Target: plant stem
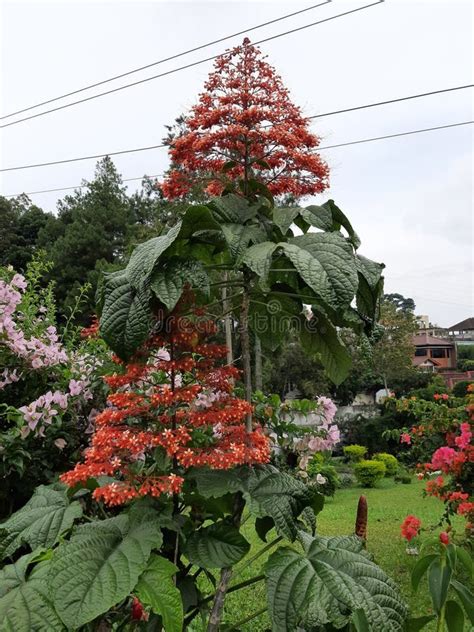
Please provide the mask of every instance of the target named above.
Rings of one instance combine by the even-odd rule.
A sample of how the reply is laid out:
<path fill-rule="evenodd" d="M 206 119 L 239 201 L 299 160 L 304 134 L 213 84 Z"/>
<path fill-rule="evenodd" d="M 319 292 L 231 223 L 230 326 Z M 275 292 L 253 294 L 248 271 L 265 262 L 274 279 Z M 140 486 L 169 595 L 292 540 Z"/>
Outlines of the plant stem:
<path fill-rule="evenodd" d="M 207 632 L 218 632 L 222 615 L 225 599 L 233 571 L 232 567 L 222 568 L 219 582 L 215 594 L 209 598 L 214 600 L 210 615 L 207 628 Z M 241 519 L 245 504 L 242 494 L 239 491 L 235 496 L 232 522 L 235 527 L 239 528 Z"/>
<path fill-rule="evenodd" d="M 229 628 L 229 631 L 236 630 L 238 630 L 240 626 L 248 622 L 267 611 L 267 607 L 266 606 L 255 612 L 243 619 L 242 619 L 233 625 Z"/>
<path fill-rule="evenodd" d="M 241 575 L 243 571 L 256 561 L 259 557 L 275 546 L 277 544 L 283 539 L 280 535 L 278 537 L 269 543 L 261 549 L 243 565 L 238 569 L 234 576 L 235 577 Z"/>
<path fill-rule="evenodd" d="M 250 299 L 249 290 L 250 280 L 247 274 L 245 277 L 245 283 L 243 292 L 239 327 L 240 331 L 244 381 L 245 395 L 247 402 L 251 403 L 252 399 L 252 386 L 251 363 L 251 356 L 249 330 L 249 315 Z M 248 413 L 246 421 L 246 428 L 247 432 L 252 432 L 252 414 Z"/>

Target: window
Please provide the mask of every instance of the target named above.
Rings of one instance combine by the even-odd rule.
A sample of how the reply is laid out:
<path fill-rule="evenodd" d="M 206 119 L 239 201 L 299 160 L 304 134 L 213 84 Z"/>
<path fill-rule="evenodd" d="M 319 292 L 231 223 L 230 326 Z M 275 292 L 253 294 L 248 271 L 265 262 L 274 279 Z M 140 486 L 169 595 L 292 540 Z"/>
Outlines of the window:
<path fill-rule="evenodd" d="M 431 349 L 431 357 L 434 358 L 445 358 L 446 356 L 446 349 L 435 348 L 437 349 Z"/>
<path fill-rule="evenodd" d="M 427 356 L 427 350 L 422 348 L 416 348 L 415 351 L 415 356 Z"/>

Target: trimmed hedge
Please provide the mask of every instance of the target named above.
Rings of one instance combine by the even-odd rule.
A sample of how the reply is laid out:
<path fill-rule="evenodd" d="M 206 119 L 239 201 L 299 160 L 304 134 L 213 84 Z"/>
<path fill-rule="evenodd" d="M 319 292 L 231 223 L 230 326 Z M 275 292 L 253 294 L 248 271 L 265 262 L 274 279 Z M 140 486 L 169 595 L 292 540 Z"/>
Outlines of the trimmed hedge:
<path fill-rule="evenodd" d="M 385 463 L 386 468 L 386 472 L 385 476 L 390 477 L 394 476 L 397 474 L 399 467 L 399 462 L 397 458 L 393 455 L 388 453 L 379 453 L 372 456 L 373 460 Z"/>
<path fill-rule="evenodd" d="M 367 453 L 367 447 L 355 444 L 354 444 L 343 447 L 343 451 L 346 458 L 353 462 L 359 462 L 364 458 Z"/>
<path fill-rule="evenodd" d="M 386 473 L 386 466 L 382 461 L 370 460 L 363 460 L 355 464 L 354 471 L 357 479 L 362 486 L 367 487 L 375 487 L 375 486 L 379 480 L 383 479 Z"/>

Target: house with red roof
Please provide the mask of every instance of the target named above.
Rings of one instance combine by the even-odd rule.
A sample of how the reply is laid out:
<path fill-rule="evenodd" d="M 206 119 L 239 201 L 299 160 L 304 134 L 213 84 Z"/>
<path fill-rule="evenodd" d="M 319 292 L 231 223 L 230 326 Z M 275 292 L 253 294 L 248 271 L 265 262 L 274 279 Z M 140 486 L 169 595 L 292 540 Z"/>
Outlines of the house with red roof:
<path fill-rule="evenodd" d="M 449 339 L 435 337 L 427 333 L 419 333 L 413 336 L 413 343 L 415 347 L 415 351 L 413 359 L 413 366 L 428 371 L 437 371 L 441 370 L 454 369 L 457 363 L 456 346 L 454 342 Z"/>

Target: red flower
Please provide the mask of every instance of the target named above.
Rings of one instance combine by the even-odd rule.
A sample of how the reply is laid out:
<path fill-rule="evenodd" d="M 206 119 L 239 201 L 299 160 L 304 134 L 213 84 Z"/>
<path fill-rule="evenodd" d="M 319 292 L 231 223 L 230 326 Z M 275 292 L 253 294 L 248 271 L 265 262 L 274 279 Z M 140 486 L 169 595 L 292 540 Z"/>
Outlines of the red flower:
<path fill-rule="evenodd" d="M 409 542 L 418 535 L 421 525 L 421 520 L 415 516 L 409 514 L 405 519 L 401 526 L 401 531 L 402 537 L 406 539 Z"/>
<path fill-rule="evenodd" d="M 204 184 L 209 195 L 220 195 L 229 179 L 233 181 L 247 175 L 264 183 L 274 195 L 291 194 L 294 198 L 320 193 L 328 187 L 329 168 L 315 151 L 321 140 L 308 130 L 309 122 L 291 101 L 287 90 L 273 68 L 265 61 L 260 50 L 245 39 L 242 45 L 227 51 L 216 59 L 214 72 L 209 75 L 204 91 L 170 144 L 171 169 L 161 187 L 165 197 L 172 199 L 186 195 L 196 183 Z"/>
<path fill-rule="evenodd" d="M 401 443 L 411 444 L 411 438 L 410 434 L 406 433 L 402 433 L 400 440 Z"/>
<path fill-rule="evenodd" d="M 178 310 L 166 325 L 166 333 L 153 336 L 136 355 L 133 361 L 105 380 L 114 391 L 108 398 L 108 405 L 96 418 L 96 427 L 90 447 L 86 450 L 84 462 L 77 464 L 73 470 L 62 475 L 61 480 L 71 486 L 93 477 L 104 476 L 114 477 L 114 481 L 93 491 L 93 497 L 111 506 L 125 503 L 139 497 L 179 493 L 183 483 L 185 470 L 191 467 L 209 467 L 215 469 L 226 469 L 245 464 L 267 463 L 270 456 L 269 442 L 261 427 L 255 424 L 250 432 L 246 432 L 246 417 L 253 412 L 251 404 L 233 395 L 233 380 L 240 374 L 235 367 L 221 366 L 217 363 L 226 356 L 226 347 L 203 342 L 215 329 L 214 323 L 201 320 L 195 324 L 178 316 Z M 169 459 L 169 468 L 165 471 L 156 469 L 154 455 L 157 448 L 163 449 Z"/>
<path fill-rule="evenodd" d="M 143 606 L 137 597 L 133 597 L 131 609 L 131 619 L 134 621 L 141 621 L 139 620 L 147 621 L 149 617 L 148 613 L 144 610 Z"/>
<path fill-rule="evenodd" d="M 448 545 L 449 543 L 449 534 L 445 532 L 441 532 L 439 536 L 440 542 L 445 545 Z"/>

